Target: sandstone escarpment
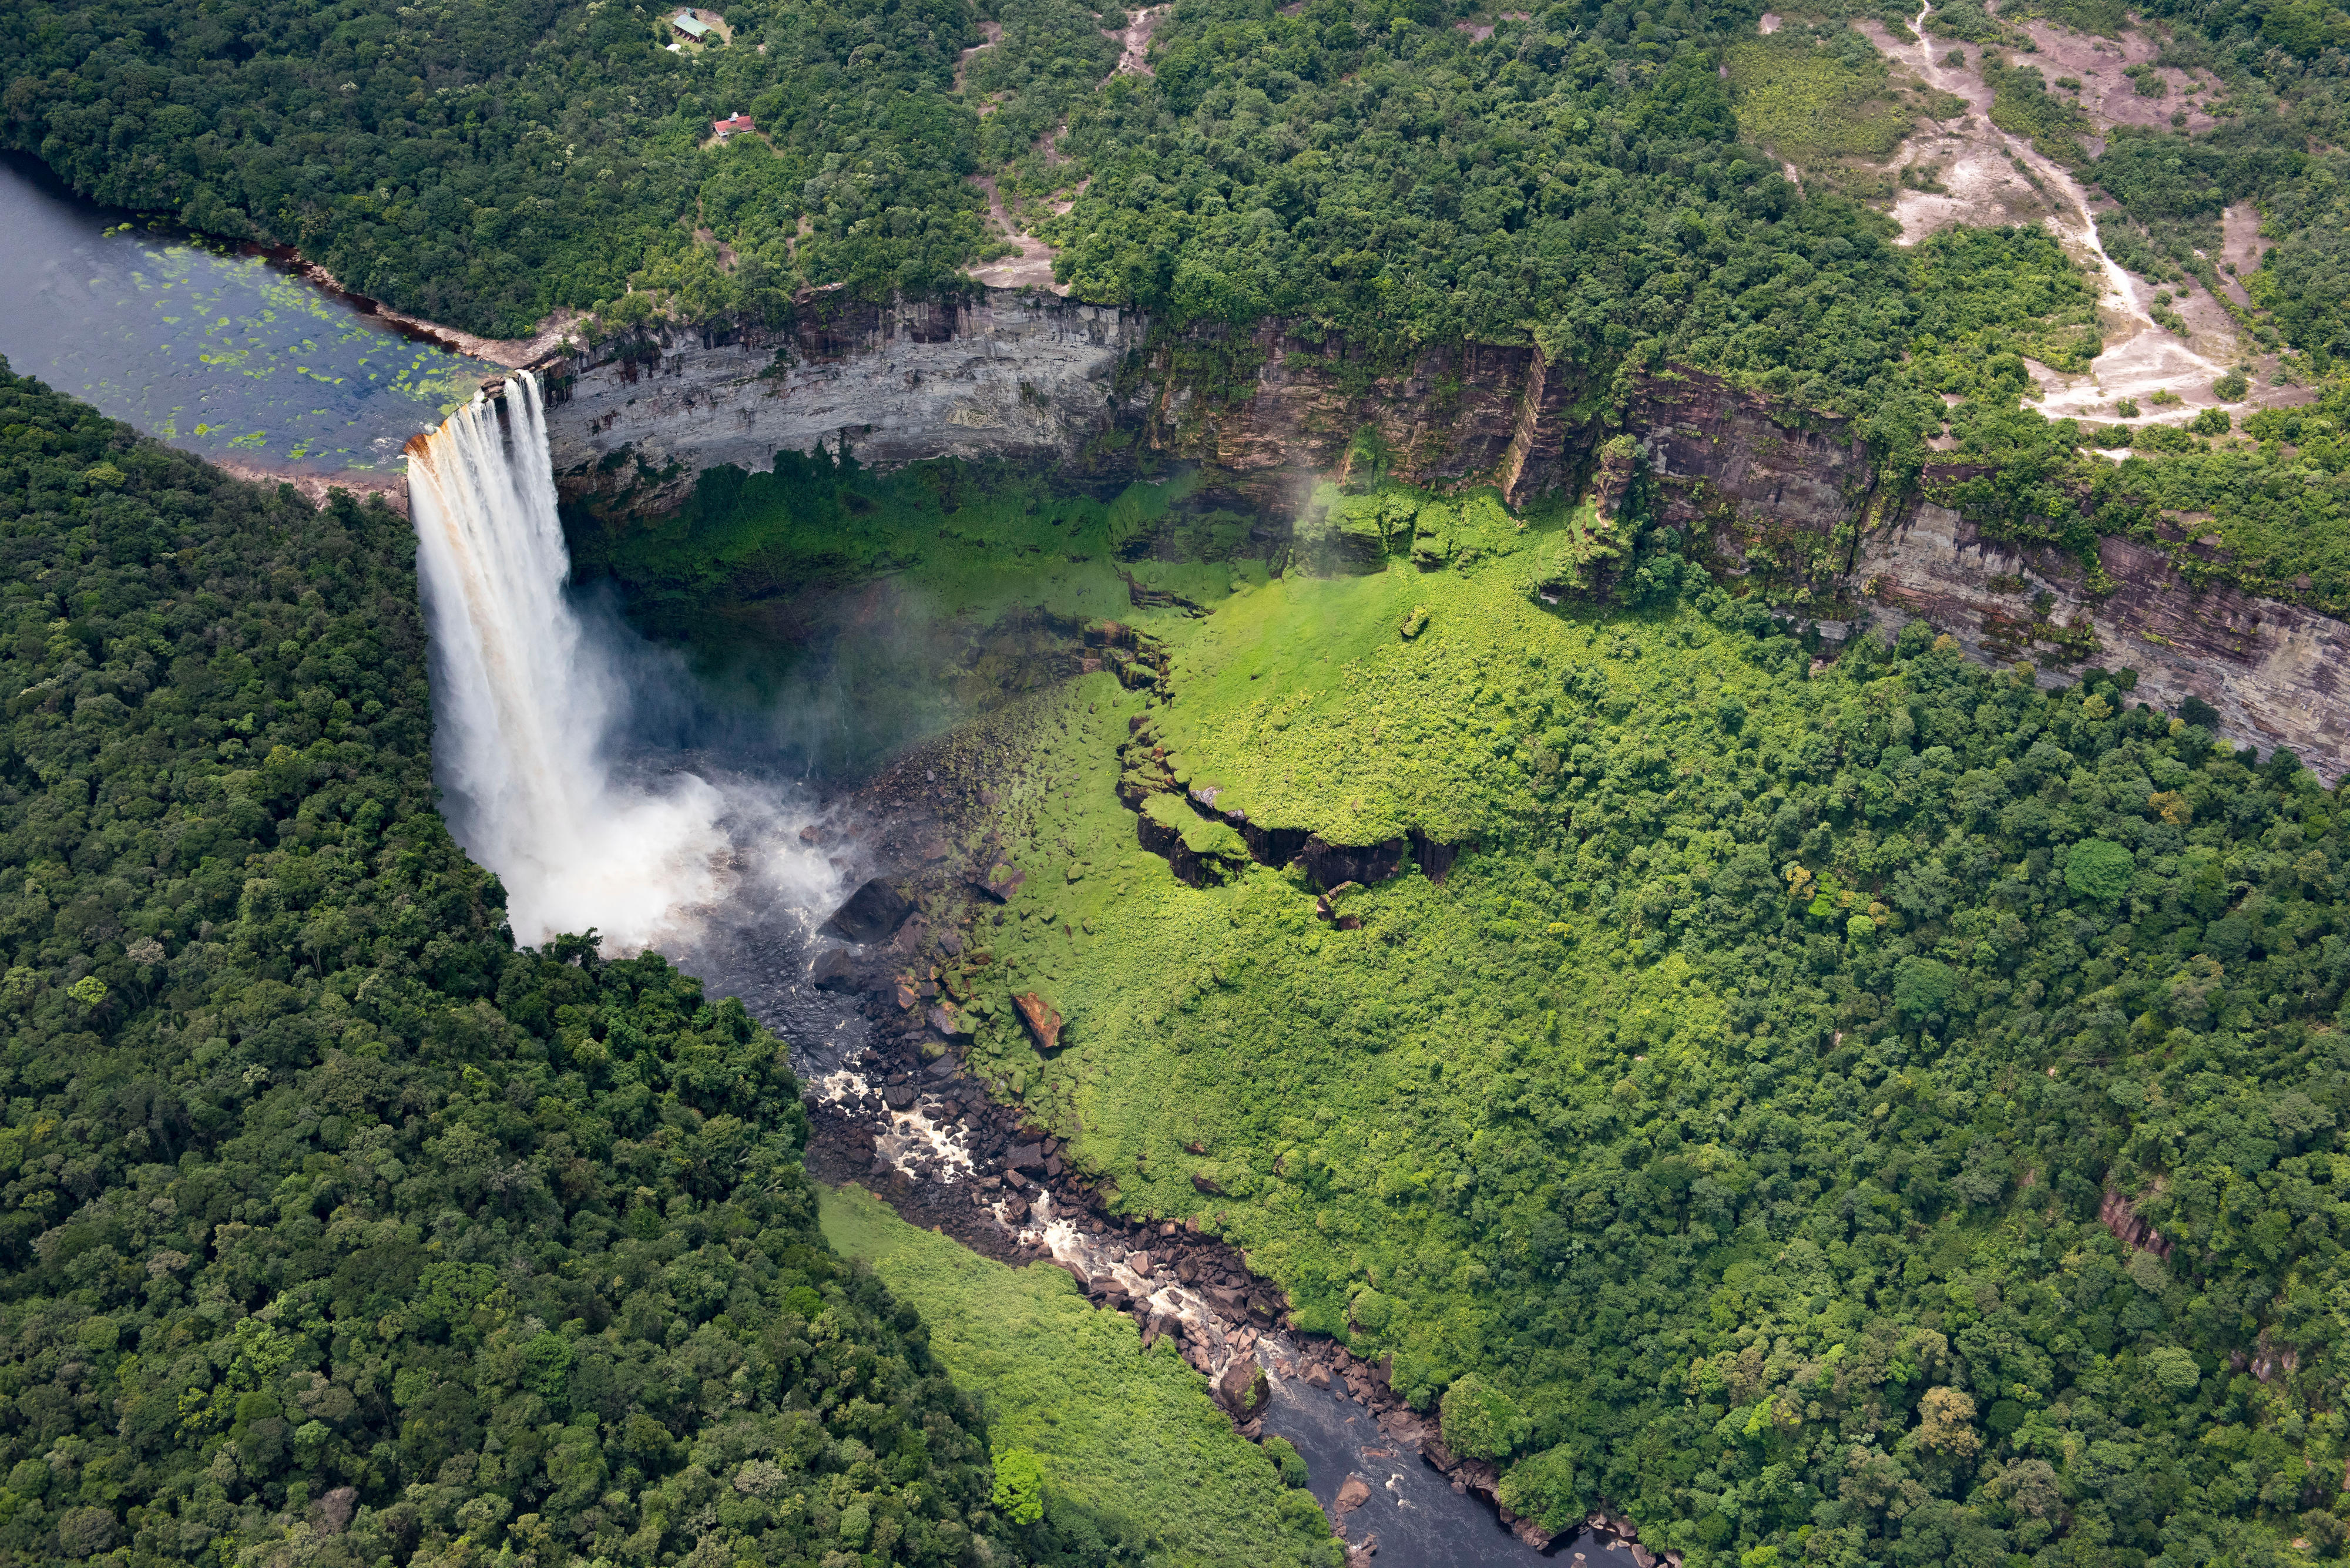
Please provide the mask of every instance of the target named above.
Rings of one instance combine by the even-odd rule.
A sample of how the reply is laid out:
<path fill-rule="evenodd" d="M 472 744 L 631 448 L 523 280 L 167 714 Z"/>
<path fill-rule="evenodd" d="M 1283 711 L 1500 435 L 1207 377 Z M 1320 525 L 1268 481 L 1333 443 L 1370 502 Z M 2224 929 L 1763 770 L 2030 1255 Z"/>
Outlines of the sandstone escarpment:
<path fill-rule="evenodd" d="M 1141 317 L 1018 290 L 990 290 L 971 303 L 873 306 L 811 300 L 788 328 L 680 329 L 619 339 L 582 354 L 556 371 L 567 383 L 549 421 L 555 465 L 567 495 L 635 490 L 634 509 L 658 510 L 682 498 L 700 470 L 731 464 L 754 472 L 772 469 L 777 452 L 847 445 L 864 463 L 885 467 L 943 456 L 1068 462 L 1116 417 L 1114 380 L 1122 359 L 1143 341 Z"/>
<path fill-rule="evenodd" d="M 1202 344 L 1169 342 L 1157 345 L 1143 374 L 1149 386 L 1149 441 L 1158 450 L 1228 472 L 1268 504 L 1301 497 L 1315 474 L 1345 473 L 1360 463 L 1381 462 L 1391 478 L 1440 491 L 1468 483 L 1495 483 L 1512 505 L 1522 505 L 1565 478 L 1573 405 L 1584 384 L 1572 368 L 1551 365 L 1537 348 L 1461 344 L 1427 348 L 1400 367 L 1381 369 L 1352 355 L 1343 345 L 1308 342 L 1271 325 L 1249 339 L 1204 345 L 1224 375 L 1212 379 L 1198 375 L 1191 361 Z"/>
<path fill-rule="evenodd" d="M 1719 566 L 1736 572 L 1754 569 L 1792 584 L 1822 585 L 1838 576 L 1847 566 L 1851 529 L 1860 521 L 1878 481 L 1865 445 L 1839 415 L 1784 408 L 1763 395 L 1740 390 L 1711 376 L 1681 372 L 1646 378 L 1634 388 L 1623 409 L 1623 428 L 1638 441 L 1659 492 L 1663 520 L 1703 540 Z"/>
<path fill-rule="evenodd" d="M 2099 541 L 2099 566 L 2115 588 L 2093 594 L 2082 562 L 2059 552 L 1994 539 L 1951 508 L 1918 499 L 1887 525 L 1862 535 L 1848 578 L 1861 597 L 1897 621 L 1920 615 L 1955 637 L 1972 655 L 1999 663 L 2022 659 L 2057 667 L 2043 679 L 2061 680 L 2063 668 L 2095 663 L 2139 672 L 2133 697 L 2173 711 L 2192 696 L 2219 711 L 2219 731 L 2231 740 L 2290 748 L 2328 781 L 2350 772 L 2350 707 L 2345 707 L 2341 672 L 2350 653 L 2350 626 L 2311 609 L 2252 596 L 2226 586 L 2187 582 L 2168 556 L 2146 545 L 2111 535 Z"/>
<path fill-rule="evenodd" d="M 2350 715 L 2339 671 L 2350 649 L 2350 625 L 2312 609 L 2185 577 L 2162 549 L 2116 535 L 2098 541 L 2099 584 L 2080 560 L 2059 550 L 1997 538 L 1955 510 L 1927 498 L 1981 471 L 1961 465 L 1929 465 L 1917 493 L 1890 494 L 1846 420 L 1787 409 L 1701 374 L 1683 372 L 1642 381 L 1624 404 L 1624 429 L 1638 441 L 1664 520 L 1689 532 L 1718 576 L 1749 579 L 1776 603 L 1801 603 L 1835 635 L 1864 615 L 1888 628 L 1921 617 L 1988 662 L 2032 661 L 2043 686 L 2069 683 L 2087 665 L 2137 671 L 2134 698 L 2173 711 L 2193 696 L 2219 711 L 2218 732 L 2233 742 L 2289 747 L 2327 781 L 2350 772 Z"/>
<path fill-rule="evenodd" d="M 1253 509 L 1277 535 L 1298 514 L 1314 481 L 1374 464 L 1390 477 L 1433 489 L 1493 483 L 1518 506 L 1575 477 L 1606 431 L 1582 376 L 1530 347 L 1439 346 L 1388 367 L 1272 326 L 1246 337 L 1150 337 L 1140 316 L 1016 290 L 992 290 L 964 305 L 808 303 L 791 327 L 626 338 L 556 368 L 555 458 L 567 494 L 625 495 L 626 510 L 659 510 L 681 502 L 704 467 L 771 468 L 776 452 L 847 443 L 861 462 L 882 467 L 943 456 L 1044 462 L 1108 474 L 1132 471 L 1138 452 L 1201 464 L 1217 504 Z M 1714 571 L 1831 623 L 1925 616 L 1985 659 L 2032 659 L 2048 685 L 2089 664 L 2137 670 L 2144 699 L 2171 708 L 2194 696 L 2214 707 L 2227 739 L 2291 747 L 2327 779 L 2350 772 L 2350 728 L 2334 673 L 2350 628 L 2323 613 L 2183 577 L 2163 551 L 2120 537 L 2101 541 L 2099 584 L 2071 556 L 1998 539 L 1930 496 L 1960 472 L 1929 469 L 1921 494 L 1886 487 L 1846 419 L 1784 406 L 1700 372 L 1669 371 L 1633 383 L 1616 413 L 1655 490 L 1659 511 Z"/>

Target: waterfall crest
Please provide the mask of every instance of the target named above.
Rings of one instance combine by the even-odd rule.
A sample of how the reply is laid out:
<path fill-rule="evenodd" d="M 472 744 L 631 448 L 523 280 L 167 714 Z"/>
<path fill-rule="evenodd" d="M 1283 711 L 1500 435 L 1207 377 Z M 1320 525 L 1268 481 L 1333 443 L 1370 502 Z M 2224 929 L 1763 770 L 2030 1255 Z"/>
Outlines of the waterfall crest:
<path fill-rule="evenodd" d="M 610 753 L 626 704 L 626 678 L 563 595 L 569 564 L 560 527 L 540 387 L 527 371 L 510 377 L 502 404 L 481 394 L 436 430 L 409 443 L 409 484 L 436 682 L 435 764 L 455 836 L 504 883 L 515 940 L 536 945 L 559 931 L 601 930 L 608 951 L 632 951 L 690 934 L 695 913 L 726 894 L 732 883 L 723 795 L 708 780 L 681 772 L 650 787 L 617 780 Z"/>

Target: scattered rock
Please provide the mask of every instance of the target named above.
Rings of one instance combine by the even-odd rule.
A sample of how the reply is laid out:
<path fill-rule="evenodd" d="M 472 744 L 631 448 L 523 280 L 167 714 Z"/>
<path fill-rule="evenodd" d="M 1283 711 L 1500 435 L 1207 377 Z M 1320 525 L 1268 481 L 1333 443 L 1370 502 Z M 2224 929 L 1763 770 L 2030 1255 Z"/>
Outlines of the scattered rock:
<path fill-rule="evenodd" d="M 972 887 L 998 902 L 1006 901 L 1025 881 L 1027 873 L 1005 862 L 999 862 L 973 873 L 967 879 Z"/>
<path fill-rule="evenodd" d="M 959 956 L 963 949 L 963 939 L 960 931 L 950 929 L 941 932 L 938 938 L 938 946 L 942 952 L 951 957 Z"/>
<path fill-rule="evenodd" d="M 1013 1169 L 1020 1171 L 1039 1172 L 1044 1170 L 1048 1158 L 1040 1144 L 1027 1144 L 1015 1147 L 1007 1157 L 1007 1163 Z"/>
<path fill-rule="evenodd" d="M 1194 1172 L 1191 1179 L 1195 1190 L 1202 1195 L 1223 1196 L 1226 1190 L 1216 1178 L 1205 1172 Z"/>
<path fill-rule="evenodd" d="M 843 992 L 854 989 L 856 982 L 855 966 L 846 950 L 834 948 L 827 950 L 818 955 L 812 969 L 811 979 L 816 989 L 828 992 Z"/>
<path fill-rule="evenodd" d="M 941 1002 L 931 1007 L 927 1013 L 928 1022 L 942 1034 L 951 1035 L 972 1033 L 973 1026 L 961 1011 L 948 1003 Z"/>
<path fill-rule="evenodd" d="M 1344 1514 L 1359 1508 L 1368 1501 L 1371 1496 L 1371 1489 L 1366 1480 L 1357 1474 L 1349 1473 L 1336 1495 L 1333 1505 L 1334 1511 Z"/>
<path fill-rule="evenodd" d="M 823 931 L 861 945 L 885 940 L 896 933 L 914 907 L 889 883 L 879 877 L 867 881 L 824 923 Z"/>

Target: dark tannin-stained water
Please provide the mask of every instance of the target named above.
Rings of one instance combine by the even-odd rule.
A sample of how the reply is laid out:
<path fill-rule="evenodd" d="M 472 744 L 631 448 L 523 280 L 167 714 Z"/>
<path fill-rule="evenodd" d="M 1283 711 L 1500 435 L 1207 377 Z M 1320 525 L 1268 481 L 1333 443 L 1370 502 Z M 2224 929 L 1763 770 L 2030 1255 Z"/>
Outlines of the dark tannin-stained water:
<path fill-rule="evenodd" d="M 1349 1540 L 1357 1544 L 1376 1538 L 1375 1568 L 1489 1568 L 1551 1563 L 1569 1566 L 1581 1552 L 1586 1568 L 1638 1568 L 1629 1550 L 1586 1534 L 1561 1540 L 1548 1554 L 1537 1553 L 1502 1525 L 1493 1509 L 1475 1496 L 1454 1491 L 1449 1480 L 1410 1449 L 1382 1433 L 1371 1411 L 1334 1387 L 1318 1389 L 1301 1377 L 1270 1376 L 1273 1399 L 1263 1417 L 1264 1431 L 1289 1440 L 1308 1466 L 1311 1493 L 1329 1512 L 1348 1476 L 1357 1476 L 1369 1487 L 1370 1499 L 1345 1517 Z"/>
<path fill-rule="evenodd" d="M 0 351 L 15 369 L 186 451 L 287 471 L 401 470 L 401 444 L 437 424 L 501 368 L 413 341 L 256 255 L 238 255 L 75 198 L 30 159 L 0 154 Z"/>

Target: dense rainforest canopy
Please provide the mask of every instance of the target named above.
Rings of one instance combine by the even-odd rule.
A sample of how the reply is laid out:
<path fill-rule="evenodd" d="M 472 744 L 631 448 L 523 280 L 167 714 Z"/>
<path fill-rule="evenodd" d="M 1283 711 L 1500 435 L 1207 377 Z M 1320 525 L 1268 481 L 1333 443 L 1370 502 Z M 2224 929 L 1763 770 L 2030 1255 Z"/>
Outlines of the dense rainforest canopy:
<path fill-rule="evenodd" d="M 1813 49 L 1752 44 L 1758 7 L 1588 0 L 1454 26 L 1472 6 L 1186 0 L 1156 15 L 1155 75 L 1112 73 L 1128 13 L 1063 0 L 746 1 L 726 12 L 728 36 L 671 51 L 665 9 L 621 0 L 525 5 L 252 0 L 192 7 L 160 0 L 36 0 L 0 19 L 5 140 L 37 153 L 86 193 L 216 234 L 300 247 L 356 289 L 470 329 L 518 333 L 555 307 L 611 305 L 634 282 L 684 316 L 785 313 L 799 286 L 845 283 L 869 297 L 951 291 L 962 268 L 993 252 L 970 173 L 983 172 L 1061 248 L 1060 272 L 1084 298 L 1143 306 L 1169 323 L 1302 319 L 1362 345 L 1534 340 L 1587 364 L 1652 354 L 1763 378 L 1813 400 L 1855 405 L 1911 336 L 1910 278 L 1885 243 L 1891 227 L 1823 177 L 1798 187 L 1753 140 L 1883 153 L 1930 107 L 1887 95 L 1883 65 L 1846 29 Z M 2160 61 L 2221 73 L 2231 101 L 2209 132 L 2127 130 L 2094 159 L 2036 68 L 2002 75 L 2001 119 L 2030 132 L 2121 201 L 2114 243 L 2149 275 L 2199 270 L 2225 202 L 2262 201 L 2281 242 L 2253 293 L 2283 340 L 2323 355 L 2341 348 L 2345 15 L 2301 4 L 2148 6 L 2168 32 Z M 1994 41 L 2009 24 L 1960 4 L 1932 20 L 1946 34 Z M 1753 67 L 1825 96 L 1786 99 L 1745 91 Z M 740 109 L 760 131 L 718 143 L 709 122 Z"/>
<path fill-rule="evenodd" d="M 589 939 L 517 951 L 504 929 L 499 886 L 456 848 L 433 808 L 412 534 L 398 514 L 239 483 L 27 381 L 0 373 L 0 681 L 11 694 L 0 739 L 0 1560 L 28 1564 L 89 1558 L 151 1563 L 468 1562 L 496 1553 L 813 1564 L 865 1551 L 899 1563 L 961 1563 L 992 1532 L 995 1560 L 1098 1561 L 1082 1515 L 1023 1528 L 993 1512 L 984 1427 L 930 1357 L 919 1322 L 825 1245 L 797 1154 L 807 1124 L 779 1041 L 657 957 L 604 962 Z"/>
<path fill-rule="evenodd" d="M 1919 624 L 1823 666 L 1700 570 L 1637 484 L 1621 520 L 1376 489 L 1343 501 L 1378 569 L 1339 579 L 1180 562 L 1211 616 L 1159 618 L 1179 703 L 1088 675 L 1032 759 L 1028 880 L 981 964 L 970 1058 L 1139 1213 L 1190 1215 L 1247 1248 L 1314 1328 L 1349 1338 L 1527 1513 L 1563 1525 L 1605 1500 L 1707 1568 L 1879 1563 L 2086 1568 L 2295 1563 L 2350 1548 L 2350 1435 L 2343 1412 L 2350 888 L 2343 801 L 2292 759 L 2217 745 L 2208 710 L 2147 711 L 2127 670 L 1985 670 Z M 1855 421 L 1897 493 L 1941 450 L 1970 463 L 1936 491 L 1996 532 L 2075 552 L 2192 514 L 2256 590 L 2350 607 L 2350 15 L 2324 0 L 2148 0 L 2159 65 L 2218 79 L 2207 130 L 2163 119 L 2103 139 L 2017 42 L 2028 15 L 2111 35 L 2130 19 L 2108 0 L 1937 7 L 1935 44 L 1995 45 L 1990 118 L 2107 195 L 2103 244 L 2145 279 L 2199 282 L 2312 401 L 2126 431 L 2037 416 L 2033 364 L 2080 371 L 2101 351 L 2098 282 L 2039 229 L 1954 227 L 1908 247 L 1853 167 L 1950 108 L 1897 84 L 1849 21 L 1908 25 L 1908 5 L 1833 3 L 1766 39 L 1756 5 L 1586 0 L 1500 15 L 1432 0 L 1184 0 L 1155 15 L 1153 75 L 1117 70 L 1128 13 L 1057 0 L 743 0 L 704 42 L 634 0 L 28 0 L 0 14 L 0 135 L 95 197 L 225 236 L 299 248 L 354 289 L 461 327 L 511 335 L 571 308 L 598 334 L 671 319 L 788 321 L 809 286 L 937 298 L 998 250 L 988 198 L 1046 241 L 1078 296 L 1145 309 L 1214 395 L 1246 395 L 1268 317 L 1362 369 L 1440 341 L 1533 343 L 1581 374 L 1577 419 L 1601 421 L 1632 377 L 1691 366 Z M 0 1555 L 137 1562 L 1087 1563 L 1117 1552 L 1079 1509 L 1005 1508 L 982 1414 L 930 1355 L 924 1325 L 826 1247 L 797 1156 L 805 1121 L 776 1040 L 655 958 L 608 962 L 583 939 L 517 951 L 493 878 L 463 859 L 433 813 L 411 545 L 397 516 L 239 486 L 24 381 L 0 380 Z M 917 578 L 1043 559 L 1124 607 L 1109 566 L 1142 508 L 998 475 L 840 473 L 814 462 L 710 486 L 683 514 L 604 542 L 600 563 L 682 622 L 752 564 L 786 582 L 864 553 Z M 1266 826 L 1472 846 L 1441 883 L 1411 867 L 1330 908 L 1163 785 L 1215 784 Z M 1186 888 L 1138 846 L 1121 777 L 1226 876 Z M 2235 303 L 2217 270 L 2223 209 L 2252 202 L 2273 244 Z M 1067 1013 L 1067 1049 L 1046 1060 L 1011 1022 L 1010 995 L 1042 983 Z M 1564 560 L 1597 603 L 1544 604 Z"/>

